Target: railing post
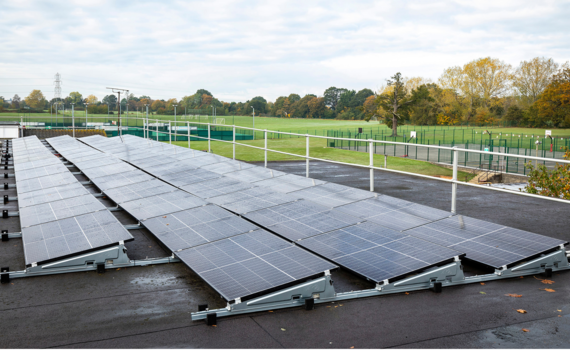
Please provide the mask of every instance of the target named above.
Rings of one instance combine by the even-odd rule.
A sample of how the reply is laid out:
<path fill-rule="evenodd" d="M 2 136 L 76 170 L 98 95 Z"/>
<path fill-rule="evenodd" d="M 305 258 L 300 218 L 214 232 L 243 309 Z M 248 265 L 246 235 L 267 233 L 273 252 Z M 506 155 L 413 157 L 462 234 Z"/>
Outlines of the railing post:
<path fill-rule="evenodd" d="M 268 154 L 267 150 L 268 146 L 267 129 L 265 129 L 264 132 L 264 154 L 265 168 L 267 168 L 268 164 L 267 158 Z"/>
<path fill-rule="evenodd" d="M 237 159 L 236 158 L 235 147 L 236 149 L 236 128 L 234 123 L 233 128 L 233 160 Z"/>
<path fill-rule="evenodd" d="M 387 168 L 387 156 L 385 153 L 384 158 L 384 168 Z"/>
<path fill-rule="evenodd" d="M 171 126 L 171 122 L 169 119 L 169 141 L 170 145 L 172 141 L 172 135 Z"/>
<path fill-rule="evenodd" d="M 191 139 L 190 124 L 191 123 L 187 122 L 187 128 L 188 144 L 188 148 L 192 147 L 191 146 Z"/>
<path fill-rule="evenodd" d="M 369 146 L 370 166 L 370 191 L 374 192 L 374 168 L 373 170 L 374 165 L 373 150 L 373 143 L 372 139 L 369 139 Z"/>
<path fill-rule="evenodd" d="M 306 178 L 309 178 L 309 136 L 310 135 L 306 134 Z"/>
<path fill-rule="evenodd" d="M 453 152 L 452 150 L 453 158 L 453 163 L 452 192 L 451 213 L 455 214 L 456 212 L 456 206 L 457 184 L 457 179 L 458 157 L 456 149 L 456 147 L 453 147 Z"/>
<path fill-rule="evenodd" d="M 208 131 L 208 151 L 210 154 L 211 150 L 211 127 L 209 122 L 207 123 Z"/>
<path fill-rule="evenodd" d="M 158 119 L 156 119 L 156 141 L 159 141 L 159 137 L 158 124 Z"/>

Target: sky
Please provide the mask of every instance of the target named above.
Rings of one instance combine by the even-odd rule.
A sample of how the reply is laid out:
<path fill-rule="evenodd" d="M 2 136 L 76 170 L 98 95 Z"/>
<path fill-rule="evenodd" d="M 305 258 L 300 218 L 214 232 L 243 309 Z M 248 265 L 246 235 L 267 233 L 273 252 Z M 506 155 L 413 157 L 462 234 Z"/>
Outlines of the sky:
<path fill-rule="evenodd" d="M 10 99 L 15 93 L 25 98 L 32 89 L 40 89 L 49 100 L 54 94 L 54 74 L 61 73 L 63 98 L 73 90 L 85 95 L 94 94 L 100 99 L 111 92 L 106 87 L 126 88 L 136 96 L 147 95 L 154 99 L 180 98 L 205 88 L 222 101 L 245 101 L 260 95 L 270 101 L 289 93 L 321 95 L 330 86 L 359 90 L 365 87 L 377 91 L 396 71 L 407 77 L 422 76 L 436 81 L 446 67 L 461 65 L 478 58 L 491 56 L 516 66 L 523 60 L 543 56 L 561 63 L 570 60 L 570 37 L 568 33 L 570 1 L 477 0 L 437 1 L 298 1 L 294 0 L 250 1 L 59 1 L 8 0 L 0 6 L 0 95 Z"/>

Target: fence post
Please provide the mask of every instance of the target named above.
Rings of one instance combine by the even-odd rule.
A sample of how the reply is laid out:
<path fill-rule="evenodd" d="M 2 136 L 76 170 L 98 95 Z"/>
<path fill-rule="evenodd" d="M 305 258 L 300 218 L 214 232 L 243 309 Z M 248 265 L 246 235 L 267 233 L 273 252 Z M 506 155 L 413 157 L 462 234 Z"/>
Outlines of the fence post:
<path fill-rule="evenodd" d="M 267 161 L 267 150 L 268 146 L 267 129 L 265 129 L 264 132 L 264 155 L 265 167 L 266 169 L 268 164 Z"/>
<path fill-rule="evenodd" d="M 236 132 L 235 123 L 233 126 L 233 160 L 237 159 L 235 158 L 236 156 L 235 152 L 236 144 Z"/>
<path fill-rule="evenodd" d="M 190 128 L 190 124 L 187 120 L 187 127 L 188 143 L 188 148 L 192 147 L 191 146 L 191 135 Z"/>
<path fill-rule="evenodd" d="M 171 122 L 169 119 L 169 144 L 171 144 L 172 140 L 171 141 L 172 135 L 171 126 Z"/>
<path fill-rule="evenodd" d="M 387 156 L 385 153 L 384 158 L 384 168 L 387 168 Z"/>
<path fill-rule="evenodd" d="M 458 157 L 455 145 L 452 150 L 453 158 L 453 163 L 452 192 L 451 213 L 455 214 L 456 212 L 456 205 L 457 183 L 457 179 Z"/>
<path fill-rule="evenodd" d="M 208 129 L 208 153 L 212 152 L 211 151 L 211 141 L 210 124 L 208 121 L 207 125 Z"/>
<path fill-rule="evenodd" d="M 370 166 L 370 191 L 374 192 L 374 168 L 373 170 L 374 165 L 373 150 L 373 143 L 372 139 L 369 139 L 369 146 Z"/>
<path fill-rule="evenodd" d="M 158 119 L 156 119 L 156 141 L 159 141 L 158 135 L 159 137 L 158 126 Z"/>
<path fill-rule="evenodd" d="M 309 178 L 309 136 L 310 135 L 306 134 L 306 178 Z"/>

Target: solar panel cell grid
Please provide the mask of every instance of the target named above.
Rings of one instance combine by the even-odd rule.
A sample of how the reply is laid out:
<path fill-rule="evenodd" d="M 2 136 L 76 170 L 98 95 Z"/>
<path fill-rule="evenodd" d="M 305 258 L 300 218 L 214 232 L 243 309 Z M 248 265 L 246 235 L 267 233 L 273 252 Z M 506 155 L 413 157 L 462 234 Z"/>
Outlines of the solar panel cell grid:
<path fill-rule="evenodd" d="M 285 173 L 280 171 L 272 170 L 261 167 L 256 167 L 249 169 L 236 171 L 225 174 L 225 176 L 246 182 L 251 183 L 280 176 L 285 175 Z"/>
<path fill-rule="evenodd" d="M 170 192 L 176 190 L 176 188 L 168 184 L 156 179 L 145 181 L 126 186 L 124 186 L 106 190 L 104 195 L 106 195 L 117 204 L 121 204 L 128 201 L 134 200 Z"/>
<path fill-rule="evenodd" d="M 210 242 L 215 241 L 251 231 L 258 229 L 256 226 L 220 208 L 213 206 L 205 206 L 157 217 L 146 220 L 143 224 L 164 243 L 167 247 L 173 251 L 184 249 L 201 245 Z M 205 219 L 198 219 L 201 217 Z"/>
<path fill-rule="evenodd" d="M 252 185 L 227 177 L 220 177 L 222 178 L 212 179 L 182 186 L 179 188 L 195 195 L 205 199 L 248 189 L 253 188 Z"/>
<path fill-rule="evenodd" d="M 118 163 L 96 167 L 94 167 L 82 170 L 84 174 L 90 178 L 94 178 L 121 173 L 138 170 L 137 168 L 129 164 L 122 162 L 118 162 Z"/>
<path fill-rule="evenodd" d="M 76 253 L 113 244 L 122 241 L 132 240 L 132 236 L 128 232 L 107 209 L 97 212 L 42 224 L 22 229 L 26 264 L 38 263 Z"/>
<path fill-rule="evenodd" d="M 315 275 L 324 271 L 332 269 L 336 266 L 294 246 L 263 230 L 257 230 L 253 232 L 236 236 L 193 248 L 183 250 L 175 254 L 211 285 L 227 300 L 243 297 L 269 289 L 290 282 Z"/>
<path fill-rule="evenodd" d="M 175 191 L 173 192 L 159 195 L 127 202 L 122 204 L 123 209 L 136 218 L 141 221 L 156 216 L 163 215 L 204 205 L 207 203 L 204 200 L 187 193 L 180 191 Z"/>
<path fill-rule="evenodd" d="M 27 227 L 48 222 L 67 218 L 106 209 L 106 207 L 91 195 L 83 195 L 75 197 L 27 207 L 20 208 L 20 218 L 22 227 Z"/>
<path fill-rule="evenodd" d="M 466 253 L 466 258 L 497 268 L 514 263 L 539 254 L 567 243 L 565 241 L 527 232 L 516 229 L 463 216 L 454 216 L 411 229 L 405 233 Z"/>
<path fill-rule="evenodd" d="M 38 191 L 34 191 L 26 193 L 18 193 L 18 204 L 21 209 L 30 206 L 78 196 L 90 194 L 83 186 L 81 183 L 77 182 L 68 185 L 43 189 Z"/>
<path fill-rule="evenodd" d="M 117 187 L 124 186 L 141 182 L 153 179 L 152 176 L 138 170 L 133 171 L 95 178 L 91 179 L 96 186 L 103 191 Z"/>
<path fill-rule="evenodd" d="M 299 241 L 298 243 L 310 250 L 378 283 L 384 280 L 399 277 L 449 260 L 461 254 L 456 251 L 366 222 Z"/>
<path fill-rule="evenodd" d="M 58 186 L 61 186 L 77 182 L 77 179 L 69 172 L 65 172 L 63 173 L 54 174 L 52 175 L 29 179 L 22 181 L 17 182 L 17 189 L 19 194 Z"/>

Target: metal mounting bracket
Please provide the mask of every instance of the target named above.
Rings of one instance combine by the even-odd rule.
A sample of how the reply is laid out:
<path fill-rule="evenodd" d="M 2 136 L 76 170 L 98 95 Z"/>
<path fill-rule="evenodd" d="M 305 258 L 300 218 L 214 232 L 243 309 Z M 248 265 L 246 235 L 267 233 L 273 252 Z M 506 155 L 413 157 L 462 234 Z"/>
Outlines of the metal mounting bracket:
<path fill-rule="evenodd" d="M 10 279 L 47 275 L 76 272 L 97 271 L 97 264 L 104 264 L 105 269 L 124 267 L 146 266 L 150 265 L 180 262 L 180 260 L 173 255 L 171 257 L 140 260 L 130 260 L 127 255 L 127 248 L 122 244 L 117 245 L 77 256 L 66 258 L 53 262 L 41 265 L 34 264 L 21 271 L 7 272 Z"/>

